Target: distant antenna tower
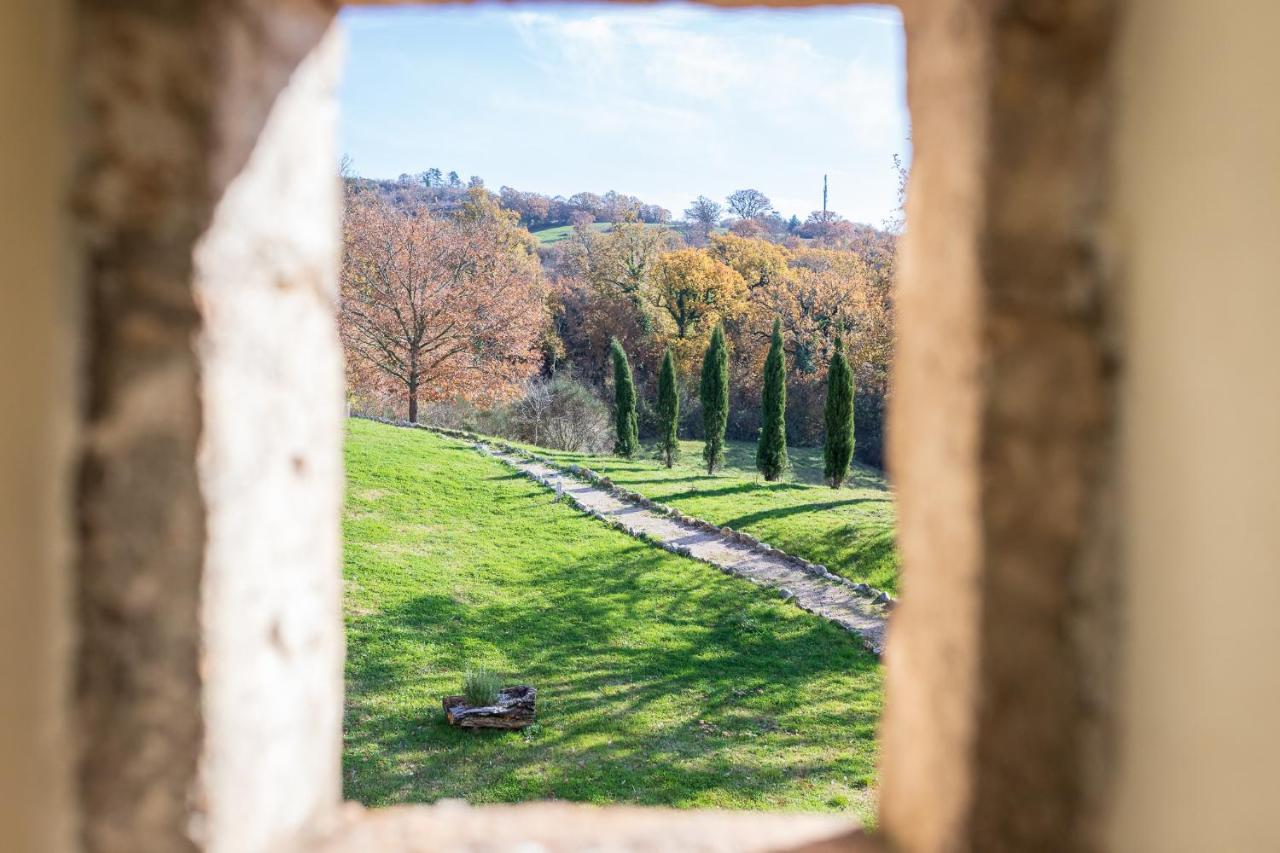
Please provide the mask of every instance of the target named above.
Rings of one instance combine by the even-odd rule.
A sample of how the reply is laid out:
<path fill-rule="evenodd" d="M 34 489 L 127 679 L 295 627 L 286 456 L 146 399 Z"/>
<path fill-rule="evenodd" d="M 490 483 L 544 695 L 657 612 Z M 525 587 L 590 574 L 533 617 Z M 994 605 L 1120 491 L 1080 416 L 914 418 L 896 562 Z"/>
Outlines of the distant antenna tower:
<path fill-rule="evenodd" d="M 828 176 L 824 173 L 823 186 L 823 222 L 825 223 L 827 217 L 828 201 Z"/>

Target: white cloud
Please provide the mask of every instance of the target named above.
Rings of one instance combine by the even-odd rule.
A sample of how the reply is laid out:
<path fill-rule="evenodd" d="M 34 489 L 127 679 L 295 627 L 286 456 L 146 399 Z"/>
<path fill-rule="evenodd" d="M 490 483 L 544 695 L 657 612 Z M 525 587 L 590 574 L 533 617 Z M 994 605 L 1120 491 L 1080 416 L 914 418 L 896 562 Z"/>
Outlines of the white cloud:
<path fill-rule="evenodd" d="M 845 132 L 866 137 L 893 133 L 895 121 L 895 81 L 883 72 L 857 60 L 824 55 L 802 38 L 757 32 L 734 38 L 705 31 L 705 20 L 677 6 L 636 11 L 584 15 L 522 11 L 513 13 L 510 20 L 542 69 L 556 72 L 560 91 L 571 87 L 578 97 L 587 96 L 595 108 L 614 115 L 611 124 L 634 125 L 647 116 L 697 109 L 710 115 L 725 114 L 733 125 L 744 115 L 752 125 L 779 128 L 803 128 L 812 117 L 815 104 Z M 636 117 L 630 122 L 615 120 L 624 109 Z M 893 21 L 874 14 L 873 20 Z"/>

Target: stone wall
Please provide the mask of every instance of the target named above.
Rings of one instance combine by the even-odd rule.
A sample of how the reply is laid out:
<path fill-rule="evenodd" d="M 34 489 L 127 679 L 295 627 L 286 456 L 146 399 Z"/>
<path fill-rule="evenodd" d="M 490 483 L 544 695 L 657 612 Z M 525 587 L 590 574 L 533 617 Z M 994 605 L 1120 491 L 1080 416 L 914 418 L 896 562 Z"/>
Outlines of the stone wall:
<path fill-rule="evenodd" d="M 200 597 L 202 700 L 205 732 L 199 771 L 203 849 L 235 853 L 270 849 L 282 837 L 312 825 L 341 800 L 342 652 L 340 521 L 343 376 L 334 318 L 339 241 L 335 88 L 340 67 L 339 38 L 332 32 L 300 64 L 273 105 L 246 163 L 225 191 L 195 251 L 195 292 L 202 319 L 195 349 L 200 367 L 203 425 L 197 467 L 207 529 Z"/>
<path fill-rule="evenodd" d="M 76 211 L 86 243 L 88 397 L 80 489 L 78 713 L 82 842 L 88 851 L 263 850 L 337 803 L 341 698 L 338 537 L 340 371 L 331 315 L 338 239 L 332 90 L 337 58 L 332 44 L 316 49 L 333 15 L 327 4 L 302 2 L 82 3 L 77 4 L 79 131 Z"/>

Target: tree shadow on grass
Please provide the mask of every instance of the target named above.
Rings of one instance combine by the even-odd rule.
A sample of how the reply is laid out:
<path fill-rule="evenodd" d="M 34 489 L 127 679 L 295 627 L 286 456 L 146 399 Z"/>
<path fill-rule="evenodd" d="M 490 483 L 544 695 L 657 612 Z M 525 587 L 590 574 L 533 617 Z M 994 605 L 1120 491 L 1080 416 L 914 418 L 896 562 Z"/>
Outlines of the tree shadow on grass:
<path fill-rule="evenodd" d="M 766 496 L 771 493 L 804 490 L 810 488 L 799 484 L 788 483 L 741 482 L 731 485 L 727 485 L 716 488 L 702 489 L 687 489 L 667 493 L 661 500 L 685 498 L 709 498 L 736 495 L 757 495 Z"/>
<path fill-rule="evenodd" d="M 608 559 L 596 557 L 538 568 L 505 584 L 503 598 L 468 604 L 442 594 L 418 595 L 379 613 L 351 619 L 349 676 L 351 713 L 347 730 L 347 792 L 371 804 L 432 801 L 446 797 L 506 802 L 549 797 L 595 802 L 683 805 L 702 797 L 760 804 L 787 793 L 800 777 L 870 778 L 874 756 L 873 733 L 879 707 L 879 664 L 849 635 L 816 618 L 793 612 L 746 582 L 725 578 L 706 567 L 638 546 L 613 550 Z M 502 660 L 514 677 L 538 686 L 540 731 L 536 736 L 485 736 L 444 726 L 438 702 L 466 667 L 486 658 Z"/>
<path fill-rule="evenodd" d="M 863 582 L 894 595 L 898 594 L 901 582 L 900 561 L 895 531 L 891 521 L 868 521 L 831 527 L 816 526 L 804 527 L 791 524 L 773 525 L 774 519 L 765 519 L 750 526 L 752 533 L 784 551 L 825 566 L 833 572 L 856 582 Z"/>
<path fill-rule="evenodd" d="M 752 524 L 770 520 L 776 520 L 801 514 L 826 511 L 843 507 L 867 504 L 892 504 L 888 499 L 862 498 L 850 498 L 850 499 L 830 501 L 823 503 L 803 504 L 764 510 L 739 516 L 725 521 L 720 525 L 736 529 Z M 852 528 L 847 526 L 840 531 L 846 531 Z"/>
<path fill-rule="evenodd" d="M 772 529 L 758 531 L 784 550 L 826 566 L 832 571 L 855 581 L 861 581 L 896 595 L 899 587 L 899 560 L 895 533 L 891 521 L 843 525 L 833 528 L 815 528 L 807 529 L 790 526 L 784 530 Z M 767 520 L 759 523 L 767 527 Z"/>
<path fill-rule="evenodd" d="M 639 478 L 630 478 L 626 479 L 623 485 L 639 485 L 650 484 L 657 485 L 687 482 L 701 482 L 712 478 L 707 475 L 689 475 L 691 476 L 671 477 Z"/>
<path fill-rule="evenodd" d="M 574 463 L 593 468 L 605 475 L 619 472 L 651 473 L 660 466 L 660 458 L 653 446 L 646 446 L 645 454 L 631 461 L 611 456 L 542 451 L 546 455 L 564 464 Z M 709 475 L 695 470 L 686 476 L 630 480 L 634 483 L 650 483 L 695 481 L 718 477 L 753 477 L 756 471 L 755 455 L 756 447 L 754 443 L 733 441 L 726 445 L 725 465 L 715 474 Z M 809 486 L 824 484 L 822 447 L 804 447 L 790 446 L 788 450 L 791 461 L 789 481 Z M 858 463 L 852 463 L 846 483 L 851 487 L 882 489 L 886 486 L 884 473 Z M 688 471 L 694 458 L 700 457 L 700 450 L 686 448 L 676 469 Z"/>

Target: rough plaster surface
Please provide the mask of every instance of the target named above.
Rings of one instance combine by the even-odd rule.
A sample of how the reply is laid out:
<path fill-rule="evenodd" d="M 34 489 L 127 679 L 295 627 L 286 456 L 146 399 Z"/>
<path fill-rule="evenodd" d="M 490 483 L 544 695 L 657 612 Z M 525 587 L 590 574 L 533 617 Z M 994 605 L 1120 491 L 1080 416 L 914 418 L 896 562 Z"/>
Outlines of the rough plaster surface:
<path fill-rule="evenodd" d="M 963 840 L 973 795 L 972 753 L 978 686 L 981 550 L 978 422 L 981 361 L 978 330 L 981 307 L 977 228 L 982 196 L 984 94 L 987 86 L 986 23 L 980 8 L 963 0 L 905 7 L 909 100 L 912 109 L 913 159 L 907 206 L 909 228 L 902 244 L 895 301 L 898 326 L 887 437 L 888 464 L 897 493 L 898 543 L 903 563 L 902 601 L 896 612 L 886 655 L 886 704 L 881 726 L 880 813 L 882 829 L 894 843 L 913 853 L 966 849 Z"/>
<path fill-rule="evenodd" d="M 302 2 L 164 3 L 81 0 L 76 4 L 79 118 L 75 211 L 85 244 L 88 388 L 79 492 L 79 649 L 77 689 L 82 844 L 87 851 L 174 851 L 223 848 L 218 832 L 239 850 L 252 850 L 336 795 L 337 709 L 319 712 L 299 700 L 335 696 L 340 656 L 338 610 L 323 603 L 337 581 L 337 346 L 325 310 L 334 267 L 336 189 L 314 134 L 332 138 L 327 69 L 285 102 L 302 136 L 280 127 L 259 141 L 259 132 L 293 70 L 324 33 L 333 12 L 327 4 Z M 284 704 L 261 692 L 269 674 L 293 695 L 292 726 L 316 735 L 304 751 L 297 737 L 282 737 Z M 261 509 L 274 495 L 294 502 L 290 526 Z M 254 215 L 208 231 L 219 203 Z M 237 786 L 264 799 L 238 816 Z M 200 294 L 195 287 L 194 247 L 204 237 Z M 228 635 L 241 606 L 253 631 Z M 254 506 L 263 517 L 248 529 L 239 506 Z M 206 594 L 222 602 L 216 614 L 201 604 Z M 264 611 L 280 617 L 263 631 Z M 252 153 L 256 165 L 239 178 Z"/>
<path fill-rule="evenodd" d="M 77 3 L 80 119 L 76 209 L 86 251 L 84 274 L 88 305 L 87 400 L 79 500 L 80 546 L 77 684 L 82 844 L 87 851 L 181 851 L 194 849 L 188 834 L 189 800 L 202 735 L 197 592 L 205 542 L 204 507 L 194 466 L 201 419 L 197 362 L 190 342 L 199 325 L 192 287 L 191 251 L 211 212 L 208 172 L 213 46 L 200 18 L 201 4 L 168 7 L 167 13 L 106 3 Z"/>
<path fill-rule="evenodd" d="M 1117 558 L 1113 550 L 1111 471 L 1115 380 L 1121 359 L 1114 339 L 1114 299 L 1104 246 L 1107 119 L 1111 102 L 1110 60 L 1115 4 L 1109 0 L 1074 0 L 1051 4 L 1025 2 L 1005 4 L 993 17 L 986 205 L 980 244 L 984 282 L 983 352 L 984 370 L 981 465 L 984 554 L 980 700 L 975 754 L 977 784 L 970 840 L 975 849 L 1097 850 L 1103 845 L 1101 811 L 1111 789 L 1103 753 L 1109 754 Z"/>
<path fill-rule="evenodd" d="M 716 566 L 727 572 L 761 586 L 785 592 L 796 606 L 827 619 L 858 636 L 869 650 L 878 655 L 883 654 L 888 612 L 845 586 L 805 572 L 789 559 L 763 554 L 757 549 L 733 541 L 722 532 L 702 530 L 623 500 L 598 487 L 586 483 L 544 463 L 527 460 L 480 444 L 481 450 L 548 487 L 565 494 L 580 508 L 618 526 L 631 535 L 656 542 L 668 548 Z"/>
<path fill-rule="evenodd" d="M 904 850 L 1097 850 L 1100 804 L 1108 789 L 1102 754 L 1107 746 L 1111 589 L 1116 571 L 1105 515 L 1110 489 L 1101 472 L 1109 454 L 1113 363 L 1107 278 L 1100 250 L 1111 3 L 955 2 L 907 4 L 909 80 L 915 150 L 899 296 L 899 337 L 889 435 L 891 469 L 898 489 L 904 576 L 903 603 L 892 627 L 883 744 L 882 820 L 885 833 Z"/>
<path fill-rule="evenodd" d="M 309 853 L 364 853 L 371 850 L 403 853 L 781 853 L 787 851 L 814 853 L 874 853 L 879 849 L 840 816 L 616 807 L 605 808 L 564 803 L 532 803 L 523 805 L 470 807 L 464 803 L 447 801 L 434 806 L 396 807 L 369 812 L 353 806 L 317 839 L 298 848 Z"/>
<path fill-rule="evenodd" d="M 224 194 L 195 254 L 197 298 L 202 322 L 197 344 L 204 415 L 199 468 L 208 539 L 201 588 L 204 742 L 200 763 L 198 839 L 206 851 L 263 851 L 308 826 L 340 801 L 343 642 L 340 600 L 341 402 L 344 382 L 333 318 L 338 263 L 339 203 L 335 176 L 336 88 L 340 59 L 336 35 L 329 35 L 298 68 L 274 104 L 250 156 Z"/>

